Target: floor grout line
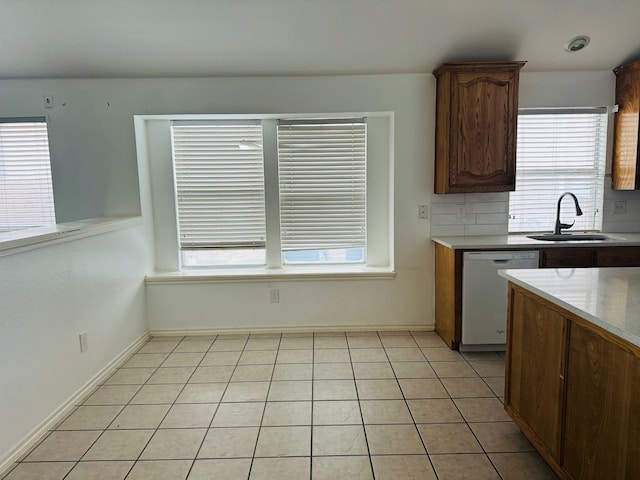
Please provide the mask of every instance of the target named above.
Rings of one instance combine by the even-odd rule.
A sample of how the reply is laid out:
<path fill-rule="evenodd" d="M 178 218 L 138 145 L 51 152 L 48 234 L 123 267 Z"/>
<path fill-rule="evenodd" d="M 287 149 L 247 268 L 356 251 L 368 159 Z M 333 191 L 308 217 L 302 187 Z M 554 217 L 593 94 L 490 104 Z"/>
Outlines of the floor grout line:
<path fill-rule="evenodd" d="M 276 350 L 276 356 L 274 361 L 274 365 L 272 369 L 271 378 L 267 389 L 267 393 L 265 398 L 264 405 L 256 439 L 256 441 L 247 477 L 248 479 L 251 475 L 256 456 L 258 444 L 259 442 L 263 424 L 271 387 L 273 380 L 273 376 L 275 372 L 275 363 L 277 359 L 279 352 L 279 347 L 282 341 L 282 333 L 280 335 L 278 343 L 278 347 Z M 251 337 L 248 338 L 248 343 Z M 246 344 L 245 347 L 246 350 Z"/>
<path fill-rule="evenodd" d="M 373 460 L 371 455 L 371 451 L 367 431 L 364 420 L 364 416 L 362 410 L 362 406 L 356 380 L 355 370 L 353 364 L 353 359 L 351 353 L 351 349 L 349 346 L 348 337 L 347 342 L 348 350 L 353 377 L 354 388 L 356 392 L 356 396 L 358 407 L 360 413 L 360 417 L 362 424 L 362 429 L 364 434 L 365 442 L 367 449 L 372 476 L 373 480 L 375 480 L 376 475 L 373 464 Z"/>
<path fill-rule="evenodd" d="M 233 343 L 221 345 L 225 350 L 214 350 L 217 340 L 233 340 L 223 335 L 214 336 L 210 341 L 201 342 L 200 346 L 190 345 L 187 342 L 198 341 L 201 339 L 182 336 L 178 341 L 175 338 L 166 341 L 177 341 L 171 350 L 165 352 L 138 352 L 153 343 L 160 343 L 162 340 L 154 340 L 151 338 L 135 352 L 106 379 L 83 399 L 83 403 L 78 403 L 66 417 L 60 421 L 48 432 L 48 434 L 26 454 L 22 456 L 20 462 L 16 462 L 12 468 L 3 474 L 5 479 L 21 463 L 27 464 L 65 463 L 73 464 L 63 478 L 71 477 L 73 471 L 81 463 L 88 464 L 92 462 L 119 462 L 120 460 L 83 460 L 90 449 L 93 448 L 106 432 L 147 431 L 152 433 L 135 460 L 124 460 L 132 463 L 125 477 L 128 479 L 138 464 L 157 461 L 189 461 L 190 463 L 186 476 L 189 477 L 198 460 L 231 460 L 231 459 L 251 460 L 248 465 L 247 479 L 254 470 L 258 444 L 263 429 L 269 403 L 306 402 L 306 400 L 292 400 L 286 397 L 281 400 L 269 400 L 271 389 L 273 382 L 307 382 L 311 384 L 310 412 L 311 418 L 309 419 L 309 442 L 310 442 L 308 455 L 287 455 L 286 457 L 265 457 L 264 458 L 309 458 L 309 478 L 313 478 L 314 458 L 346 457 L 368 457 L 372 478 L 375 480 L 374 457 L 371 452 L 370 439 L 367 430 L 368 425 L 383 426 L 411 425 L 416 431 L 425 453 L 404 454 L 403 453 L 379 453 L 381 457 L 403 457 L 404 456 L 423 458 L 425 455 L 436 476 L 439 479 L 432 458 L 445 455 L 466 455 L 461 453 L 429 453 L 402 385 L 407 384 L 411 389 L 411 380 L 430 380 L 438 383 L 447 396 L 441 399 L 449 399 L 462 419 L 460 422 L 428 422 L 431 425 L 464 424 L 480 446 L 481 451 L 467 455 L 483 455 L 499 478 L 503 478 L 497 466 L 489 456 L 489 453 L 476 433 L 471 429 L 471 424 L 483 424 L 483 423 L 513 423 L 509 420 L 475 421 L 470 423 L 462 413 L 461 408 L 455 400 L 481 400 L 497 399 L 500 403 L 502 400 L 486 379 L 499 377 L 481 376 L 479 369 L 492 374 L 496 370 L 494 365 L 483 365 L 475 362 L 495 362 L 504 363 L 504 357 L 499 360 L 468 357 L 460 353 L 459 359 L 450 358 L 444 353 L 451 351 L 444 345 L 436 346 L 437 338 L 435 335 L 424 335 L 421 331 L 417 338 L 413 332 L 399 332 L 398 334 L 390 334 L 389 332 L 372 332 L 371 334 L 350 334 L 346 331 L 336 335 L 318 335 L 316 331 L 310 337 L 300 337 L 300 341 L 285 341 L 286 338 L 283 334 L 264 336 L 261 335 L 243 335 L 233 339 L 239 341 L 243 338 L 242 349 L 235 349 Z M 314 453 L 313 443 L 315 421 L 314 421 L 314 404 L 317 401 L 325 402 L 343 402 L 346 400 L 339 398 L 329 400 L 316 398 L 316 383 L 320 381 L 351 382 L 355 390 L 355 401 L 357 402 L 360 424 L 328 423 L 322 427 L 361 426 L 366 444 L 366 454 L 334 453 L 330 455 Z M 204 456 L 201 458 L 197 456 L 201 453 L 207 437 L 214 428 L 229 429 L 246 427 L 247 428 L 256 428 L 252 426 L 234 426 L 234 425 L 215 427 L 213 424 L 223 404 L 263 404 L 252 457 L 213 457 Z M 370 400 L 366 394 L 363 400 L 358 382 L 374 381 L 369 385 L 378 387 L 374 382 L 379 380 L 393 380 L 400 392 L 404 407 L 408 410 L 411 420 L 403 423 L 377 423 L 377 417 L 366 423 L 364 419 L 363 401 L 378 401 L 379 402 L 401 400 L 393 395 L 382 396 L 383 398 L 378 398 L 377 391 Z M 178 402 L 178 399 L 189 385 L 219 385 L 215 388 L 223 389 L 213 411 L 207 426 L 197 426 L 193 423 L 192 426 L 182 426 L 174 422 L 169 427 L 162 427 L 174 408 L 177 406 L 211 405 L 212 402 Z M 78 460 L 67 462 L 62 460 L 57 461 L 25 461 L 28 456 L 45 441 L 53 432 L 100 432 L 96 438 L 85 450 Z M 173 430 L 205 430 L 194 457 L 176 459 L 141 459 L 145 451 L 161 431 L 169 432 Z M 110 428 L 126 408 L 133 405 L 145 408 L 146 405 L 168 407 L 155 427 L 144 428 Z M 88 429 L 59 429 L 81 407 L 120 407 L 104 428 Z M 102 387 L 137 386 L 136 390 L 125 404 L 106 403 L 104 404 L 86 405 L 84 403 L 92 395 Z M 492 396 L 454 397 L 442 380 L 454 378 L 462 380 L 479 378 Z M 136 396 L 146 387 L 181 386 L 171 402 L 161 403 L 144 403 L 145 404 L 131 403 Z M 233 384 L 267 384 L 265 400 L 244 400 L 242 397 L 231 396 L 231 401 L 224 399 Z M 208 381 L 190 383 L 201 367 L 221 368 L 221 373 L 226 366 L 231 370 L 226 381 L 208 382 Z M 142 370 L 147 369 L 152 372 L 143 383 L 106 383 L 119 372 Z M 274 380 L 279 366 L 310 366 L 311 379 L 299 378 L 293 380 L 287 378 L 299 374 L 294 369 L 291 374 L 285 374 L 284 379 Z M 244 369 L 247 374 L 252 371 L 252 367 L 270 367 L 271 373 L 268 380 L 262 380 L 257 376 L 245 381 L 241 375 L 233 379 L 239 367 L 248 367 Z M 144 355 L 165 355 L 160 364 L 154 367 L 124 365 L 137 355 L 141 361 Z M 433 364 L 464 363 L 474 375 L 469 377 L 457 375 L 464 372 L 461 369 L 446 371 L 455 366 L 448 367 L 440 374 L 433 369 Z M 330 359 L 329 350 L 345 350 L 348 355 L 348 362 L 317 361 L 319 352 L 326 351 L 322 359 Z M 380 377 L 387 374 L 373 367 L 366 369 L 361 378 L 356 374 L 357 364 L 379 364 L 388 366 L 393 377 Z M 272 355 L 266 352 L 274 352 L 275 356 L 272 362 L 242 363 L 242 356 L 252 351 L 252 355 L 246 356 L 248 358 L 261 359 L 261 354 L 265 359 Z M 196 357 L 200 356 L 197 365 L 173 365 L 178 359 L 189 359 L 189 356 Z M 424 377 L 430 373 L 417 370 L 413 377 L 411 364 L 425 365 L 432 370 L 433 377 Z M 300 426 L 302 427 L 306 425 L 291 424 L 286 419 L 269 426 L 274 428 Z M 268 348 L 269 342 L 250 342 L 264 338 L 278 338 L 276 348 Z M 338 338 L 344 340 L 345 346 L 337 346 L 338 342 L 318 340 L 322 338 Z M 370 360 L 376 358 L 373 350 L 383 351 L 385 360 Z M 491 454 L 533 453 L 531 451 L 505 452 L 491 450 Z M 174 380 L 173 375 L 184 373 L 185 382 Z M 418 349 L 422 359 L 416 361 L 411 350 Z M 427 356 L 432 348 L 434 357 L 443 360 L 434 360 L 432 363 Z M 351 378 L 345 378 L 348 374 L 341 365 L 349 365 Z M 212 356 L 207 360 L 209 353 L 221 353 L 219 360 Z M 297 358 L 305 360 L 305 355 L 311 354 L 311 361 L 294 361 Z M 326 373 L 333 371 L 329 365 L 336 364 L 335 375 Z M 429 396 L 410 400 L 436 400 Z M 311 346 L 301 340 L 302 338 L 311 338 Z M 216 362 L 231 363 L 237 357 L 233 365 L 218 365 Z M 406 379 L 403 372 L 396 371 L 401 366 L 406 369 Z M 372 350 L 370 353 L 357 353 L 362 350 Z M 369 361 L 359 362 L 354 357 L 354 353 L 358 359 L 364 359 Z M 374 346 L 375 342 L 366 339 L 376 339 L 379 344 Z M 414 345 L 409 345 L 406 339 L 411 339 Z M 499 381 L 495 380 L 490 383 L 497 386 Z M 322 370 L 316 370 L 321 365 L 326 366 Z M 201 344 L 208 343 L 208 349 Z M 187 375 L 187 369 L 194 369 Z M 420 387 L 419 381 L 413 384 Z M 128 378 L 125 376 L 122 377 L 125 382 Z M 185 412 L 194 411 L 187 408 Z M 284 355 L 286 352 L 297 352 Z M 169 369 L 175 369 L 174 372 L 169 372 Z M 216 378 L 208 376 L 205 379 Z M 465 388 L 462 383 L 459 388 Z M 290 360 L 282 363 L 281 360 Z M 241 387 L 240 393 L 245 387 Z M 402 378 L 398 376 L 403 373 Z"/>

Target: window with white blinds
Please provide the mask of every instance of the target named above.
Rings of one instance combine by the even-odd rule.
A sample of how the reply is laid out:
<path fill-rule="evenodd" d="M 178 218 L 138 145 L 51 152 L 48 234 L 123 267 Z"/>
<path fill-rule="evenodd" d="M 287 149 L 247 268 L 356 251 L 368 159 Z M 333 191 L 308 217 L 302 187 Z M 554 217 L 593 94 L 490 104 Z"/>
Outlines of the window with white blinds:
<path fill-rule="evenodd" d="M 264 249 L 266 245 L 264 172 L 262 144 L 262 128 L 259 121 L 193 123 L 175 121 L 172 125 L 172 136 L 179 239 L 180 250 L 233 249 Z"/>
<path fill-rule="evenodd" d="M 340 119 L 336 120 L 302 120 L 280 121 L 278 125 L 278 158 L 281 247 L 287 261 L 287 252 L 340 249 L 364 249 L 366 244 L 366 122 L 362 119 Z M 354 257 L 364 262 L 363 253 Z"/>
<path fill-rule="evenodd" d="M 0 119 L 0 232 L 56 224 L 47 125 L 44 118 L 23 118 L 21 119 Z"/>
<path fill-rule="evenodd" d="M 518 119 L 516 189 L 509 196 L 509 232 L 531 232 L 550 231 L 554 228 L 558 197 L 565 192 L 571 192 L 576 195 L 583 211 L 583 216 L 575 217 L 575 208 L 571 199 L 563 199 L 560 217 L 564 223 L 570 223 L 575 219 L 573 230 L 593 231 L 601 229 L 606 149 L 607 117 L 606 108 L 568 110 L 521 110 Z"/>

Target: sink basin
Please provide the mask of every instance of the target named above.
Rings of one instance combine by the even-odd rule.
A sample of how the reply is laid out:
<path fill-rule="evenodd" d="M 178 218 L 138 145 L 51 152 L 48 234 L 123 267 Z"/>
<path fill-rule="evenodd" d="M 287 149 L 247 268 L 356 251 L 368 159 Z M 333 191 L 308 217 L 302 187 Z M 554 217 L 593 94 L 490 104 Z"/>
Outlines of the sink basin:
<path fill-rule="evenodd" d="M 535 240 L 552 241 L 567 241 L 565 242 L 574 241 L 596 241 L 609 240 L 609 237 L 599 234 L 562 234 L 558 235 L 554 234 L 545 234 L 541 235 L 534 235 L 527 237 Z"/>

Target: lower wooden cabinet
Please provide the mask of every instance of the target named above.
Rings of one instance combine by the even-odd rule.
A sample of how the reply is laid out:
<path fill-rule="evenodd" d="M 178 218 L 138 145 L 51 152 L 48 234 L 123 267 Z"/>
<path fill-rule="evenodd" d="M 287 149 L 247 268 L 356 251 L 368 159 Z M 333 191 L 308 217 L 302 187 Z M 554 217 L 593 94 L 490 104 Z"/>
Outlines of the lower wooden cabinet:
<path fill-rule="evenodd" d="M 566 405 L 562 465 L 571 478 L 589 480 L 608 478 L 623 479 L 640 479 L 640 414 L 638 410 L 640 398 L 640 361 L 632 352 L 609 340 L 590 328 L 572 322 L 571 327 L 567 366 Z"/>
<path fill-rule="evenodd" d="M 587 247 L 574 247 L 548 248 L 540 250 L 540 268 L 572 268 L 595 267 L 635 267 L 640 266 L 640 247 L 628 246 L 622 246 L 596 247 L 591 246 Z"/>
<path fill-rule="evenodd" d="M 562 248 L 553 248 L 540 250 L 540 258 L 539 263 L 541 268 L 571 268 L 594 267 L 594 255 L 595 249 L 588 247 L 564 247 Z"/>
<path fill-rule="evenodd" d="M 562 388 L 563 356 L 566 320 L 561 314 L 546 307 L 521 291 L 514 291 L 511 298 L 513 315 L 508 330 L 509 355 L 507 376 L 509 380 L 505 401 L 506 410 L 512 415 L 516 415 L 527 428 L 540 439 L 540 444 L 547 449 L 545 454 L 558 459 L 559 451 L 559 431 L 562 402 L 561 398 Z"/>
<path fill-rule="evenodd" d="M 528 291 L 510 283 L 505 389 L 505 409 L 544 458 L 561 478 L 578 480 L 615 479 L 640 479 L 640 349 Z"/>
<path fill-rule="evenodd" d="M 451 349 L 457 350 L 461 341 L 462 321 L 462 290 L 463 254 L 466 250 L 449 248 L 437 243 L 435 247 L 435 329 Z M 640 266 L 640 247 L 634 246 L 613 246 L 605 247 L 591 246 L 541 248 L 540 253 L 539 268 L 565 268 Z M 506 250 L 501 247 L 500 251 Z"/>
<path fill-rule="evenodd" d="M 594 265 L 600 267 L 636 267 L 640 266 L 640 247 L 603 247 L 601 248 L 594 249 Z"/>
<path fill-rule="evenodd" d="M 450 349 L 457 350 L 461 339 L 462 281 L 462 251 L 448 248 L 439 244 L 435 244 L 435 330 L 445 342 Z"/>

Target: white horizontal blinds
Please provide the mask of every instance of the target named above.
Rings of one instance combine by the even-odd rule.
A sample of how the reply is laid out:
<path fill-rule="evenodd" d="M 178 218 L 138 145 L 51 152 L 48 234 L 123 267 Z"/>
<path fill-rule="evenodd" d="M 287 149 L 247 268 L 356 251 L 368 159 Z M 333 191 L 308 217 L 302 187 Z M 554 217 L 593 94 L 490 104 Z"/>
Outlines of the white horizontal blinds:
<path fill-rule="evenodd" d="M 194 250 L 216 248 L 264 248 L 266 240 L 264 178 L 262 143 L 262 130 L 260 122 L 224 123 L 192 124 L 176 122 L 172 123 L 172 135 L 180 249 L 185 250 Z"/>
<path fill-rule="evenodd" d="M 509 195 L 509 232 L 552 231 L 555 225 L 557 202 L 560 195 L 567 191 L 576 194 L 584 215 L 576 218 L 574 202 L 569 198 L 562 199 L 561 222 L 570 223 L 575 219 L 573 230 L 600 230 L 602 221 L 602 213 L 607 121 L 607 115 L 604 109 L 582 110 L 572 112 L 560 111 L 555 113 L 546 111 L 526 113 L 521 111 L 518 120 L 516 179 L 516 190 Z"/>
<path fill-rule="evenodd" d="M 353 248 L 366 247 L 366 124 L 364 119 L 339 119 L 341 120 L 280 121 L 278 127 L 278 150 L 280 197 L 281 247 L 283 251 Z"/>
<path fill-rule="evenodd" d="M 0 119 L 0 231 L 5 231 L 56 224 L 47 125 L 44 118 L 35 119 Z"/>

